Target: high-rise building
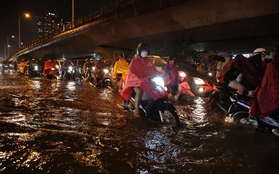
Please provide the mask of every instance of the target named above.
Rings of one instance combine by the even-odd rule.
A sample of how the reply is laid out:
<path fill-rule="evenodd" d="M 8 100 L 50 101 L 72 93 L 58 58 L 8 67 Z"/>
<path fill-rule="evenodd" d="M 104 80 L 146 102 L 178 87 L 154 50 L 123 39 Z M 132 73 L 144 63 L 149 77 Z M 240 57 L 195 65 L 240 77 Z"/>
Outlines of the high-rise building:
<path fill-rule="evenodd" d="M 38 17 L 37 24 L 36 22 L 37 29 L 36 34 L 36 38 L 39 38 L 44 36 L 55 30 L 56 30 L 63 26 L 64 22 L 65 23 L 63 19 L 59 19 L 55 13 L 51 13 L 49 12 L 43 17 Z"/>

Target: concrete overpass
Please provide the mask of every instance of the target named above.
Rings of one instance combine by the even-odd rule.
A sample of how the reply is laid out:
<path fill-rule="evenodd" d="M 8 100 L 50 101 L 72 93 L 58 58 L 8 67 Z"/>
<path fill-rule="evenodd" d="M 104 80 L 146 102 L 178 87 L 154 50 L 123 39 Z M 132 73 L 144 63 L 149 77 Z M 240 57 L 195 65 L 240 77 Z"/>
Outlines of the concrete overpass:
<path fill-rule="evenodd" d="M 61 57 L 68 57 L 72 58 L 85 57 L 92 57 L 92 54 L 96 53 L 109 59 L 113 57 L 115 51 L 120 51 L 129 54 L 136 47 L 139 42 L 144 42 L 148 44 L 152 47 L 158 47 L 162 46 L 167 38 L 172 37 L 185 37 L 190 38 L 195 42 L 187 47 L 190 50 L 209 50 L 220 51 L 243 52 L 251 52 L 254 48 L 261 47 L 270 48 L 279 44 L 279 1 L 277 0 L 216 0 L 119 0 L 107 7 L 103 7 L 99 11 L 91 13 L 75 21 L 74 26 L 68 25 L 56 31 L 25 46 L 12 55 L 9 59 L 20 57 L 42 57 L 47 53 L 53 52 Z"/>

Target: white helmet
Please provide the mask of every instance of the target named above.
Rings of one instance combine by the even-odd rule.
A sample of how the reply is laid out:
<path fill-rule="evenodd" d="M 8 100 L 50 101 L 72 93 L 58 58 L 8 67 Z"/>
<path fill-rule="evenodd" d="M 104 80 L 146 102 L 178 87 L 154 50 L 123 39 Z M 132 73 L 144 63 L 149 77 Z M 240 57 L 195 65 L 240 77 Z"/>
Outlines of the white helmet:
<path fill-rule="evenodd" d="M 258 48 L 253 51 L 253 55 L 262 54 L 266 55 L 266 50 L 263 48 Z"/>

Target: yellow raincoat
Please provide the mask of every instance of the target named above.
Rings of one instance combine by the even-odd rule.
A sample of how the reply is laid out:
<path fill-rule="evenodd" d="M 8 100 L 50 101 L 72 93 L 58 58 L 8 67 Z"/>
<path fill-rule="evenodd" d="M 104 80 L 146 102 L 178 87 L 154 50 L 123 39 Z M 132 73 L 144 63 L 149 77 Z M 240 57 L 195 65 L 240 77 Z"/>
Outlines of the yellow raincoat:
<path fill-rule="evenodd" d="M 114 78 L 118 77 L 117 76 L 117 74 L 121 74 L 123 73 L 127 74 L 128 72 L 129 66 L 128 62 L 124 59 L 121 59 L 121 58 L 117 61 L 116 62 L 114 66 L 113 77 Z"/>

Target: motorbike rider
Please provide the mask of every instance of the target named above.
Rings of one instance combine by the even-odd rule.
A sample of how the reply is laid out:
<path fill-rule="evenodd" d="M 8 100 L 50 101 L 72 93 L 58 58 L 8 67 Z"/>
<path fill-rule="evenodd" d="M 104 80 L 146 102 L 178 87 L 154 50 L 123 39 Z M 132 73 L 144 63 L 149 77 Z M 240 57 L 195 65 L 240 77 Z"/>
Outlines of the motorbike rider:
<path fill-rule="evenodd" d="M 84 66 L 85 70 L 85 81 L 89 81 L 87 80 L 91 77 L 91 73 L 93 70 L 92 69 L 95 65 L 93 57 L 92 59 L 91 57 L 88 63 L 85 64 L 87 65 L 84 65 L 85 67 Z"/>
<path fill-rule="evenodd" d="M 168 83 L 167 84 L 168 92 L 171 92 L 172 95 L 175 95 L 178 89 L 178 84 L 179 80 L 177 66 L 175 63 L 175 59 L 174 57 L 170 57 L 168 60 L 168 62 L 165 66 L 164 68 L 165 72 L 168 76 L 170 78 L 170 82 Z"/>
<path fill-rule="evenodd" d="M 62 77 L 63 79 L 66 75 L 67 71 L 70 66 L 74 67 L 74 65 L 69 59 L 69 57 L 66 57 L 66 58 L 62 65 Z"/>
<path fill-rule="evenodd" d="M 106 63 L 104 61 L 104 57 L 99 58 L 101 59 L 96 63 L 96 68 L 95 70 L 96 74 L 97 84 L 99 84 L 99 83 L 103 78 L 103 74 L 104 76 L 103 71 L 103 69 L 107 67 Z"/>
<path fill-rule="evenodd" d="M 190 97 L 194 97 L 195 96 L 191 91 L 190 85 L 188 84 L 188 80 L 187 76 L 188 72 L 185 70 L 179 70 L 178 73 L 178 79 L 179 77 L 178 83 L 178 87 L 177 91 L 174 96 L 174 101 L 177 101 L 181 94 L 186 94 L 190 96 Z"/>
<path fill-rule="evenodd" d="M 225 61 L 218 61 L 218 62 L 216 66 L 216 79 L 219 79 L 221 72 L 223 68 L 228 63 L 233 59 L 231 58 L 232 56 L 226 52 L 220 52 L 219 51 L 218 56 L 224 57 L 225 59 Z"/>
<path fill-rule="evenodd" d="M 251 100 L 251 106 L 250 113 L 256 116 L 262 117 L 269 116 L 270 116 L 275 112 L 279 110 L 279 58 L 279 46 L 277 46 L 274 50 L 274 57 L 267 67 L 262 81 L 260 85 L 255 91 L 253 96 Z M 279 136 L 279 133 L 277 129 L 276 132 L 278 136 Z"/>
<path fill-rule="evenodd" d="M 127 77 L 126 82 L 123 89 L 120 94 L 121 94 L 121 97 L 125 100 L 124 103 L 124 109 L 126 106 L 127 102 L 130 98 L 134 90 L 136 94 L 135 99 L 135 105 L 134 116 L 139 117 L 140 115 L 139 105 L 142 97 L 143 91 L 147 93 L 154 101 L 160 97 L 155 95 L 157 94 L 152 93 L 154 89 L 153 88 L 151 84 L 148 80 L 149 77 L 156 75 L 161 75 L 161 71 L 160 73 L 155 66 L 150 62 L 147 56 L 148 56 L 149 48 L 147 44 L 143 43 L 139 43 L 137 47 L 137 52 L 134 59 L 131 61 Z"/>
<path fill-rule="evenodd" d="M 265 49 L 261 48 L 259 49 L 255 49 L 253 53 L 253 56 L 247 59 L 247 58 L 242 55 L 238 55 L 222 69 L 220 77 L 220 82 L 224 83 L 224 84 L 236 89 L 238 94 L 243 95 L 252 96 L 252 94 L 255 88 L 259 86 L 262 80 L 266 66 L 266 64 L 264 61 L 266 53 Z M 262 50 L 260 51 L 257 50 Z"/>
<path fill-rule="evenodd" d="M 85 62 L 84 62 L 82 67 L 83 79 L 87 78 L 86 77 L 86 73 L 87 69 L 86 69 L 88 62 L 89 64 L 89 59 L 85 59 Z"/>
<path fill-rule="evenodd" d="M 121 53 L 119 57 L 119 60 L 116 61 L 114 65 L 113 72 L 113 79 L 115 79 L 119 78 L 118 87 L 118 91 L 121 92 L 122 88 L 123 80 L 125 83 L 129 67 L 129 65 L 125 58 L 124 54 Z"/>
<path fill-rule="evenodd" d="M 26 59 L 22 59 L 20 63 L 18 65 L 18 71 L 20 71 L 20 73 L 25 74 L 27 74 L 27 69 L 28 65 L 26 61 L 24 60 Z"/>
<path fill-rule="evenodd" d="M 48 76 L 49 72 L 51 68 L 55 68 L 55 74 L 57 74 L 57 69 L 55 64 L 49 56 L 47 59 L 47 61 L 45 61 L 44 65 L 43 74 L 44 76 Z"/>

